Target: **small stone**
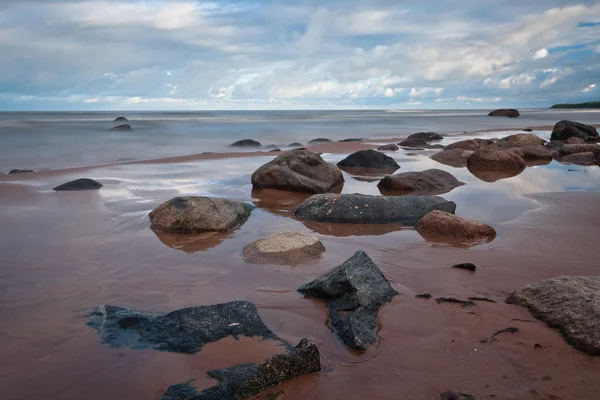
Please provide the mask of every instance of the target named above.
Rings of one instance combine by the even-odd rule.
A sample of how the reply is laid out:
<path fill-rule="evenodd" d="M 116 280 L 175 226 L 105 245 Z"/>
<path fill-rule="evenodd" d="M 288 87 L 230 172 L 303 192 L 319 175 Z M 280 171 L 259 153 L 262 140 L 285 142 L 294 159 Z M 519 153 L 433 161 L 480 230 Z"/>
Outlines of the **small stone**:
<path fill-rule="evenodd" d="M 474 272 L 476 269 L 476 265 L 471 263 L 460 263 L 462 264 L 457 264 L 453 266 L 453 268 L 462 269 L 472 271 Z"/>
<path fill-rule="evenodd" d="M 423 299 L 428 299 L 432 298 L 432 295 L 428 293 L 424 293 L 426 294 L 418 294 L 414 297 L 418 298 Z"/>
<path fill-rule="evenodd" d="M 295 264 L 318 257 L 326 249 L 318 238 L 297 232 L 281 232 L 266 237 L 255 242 L 243 248 L 243 256 L 247 262 L 259 264 L 269 263 L 286 265 Z"/>

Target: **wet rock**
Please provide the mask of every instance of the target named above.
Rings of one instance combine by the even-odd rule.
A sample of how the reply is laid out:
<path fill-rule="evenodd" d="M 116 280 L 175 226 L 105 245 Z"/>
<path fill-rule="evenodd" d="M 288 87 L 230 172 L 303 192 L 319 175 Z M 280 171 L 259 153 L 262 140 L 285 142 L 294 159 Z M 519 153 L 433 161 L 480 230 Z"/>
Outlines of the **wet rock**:
<path fill-rule="evenodd" d="M 515 118 L 520 116 L 520 115 L 519 111 L 515 109 L 499 109 L 491 112 L 487 115 L 490 116 L 504 117 Z"/>
<path fill-rule="evenodd" d="M 336 223 L 363 224 L 385 224 L 399 222 L 407 226 L 412 226 L 427 213 L 433 210 L 441 210 L 451 213 L 455 212 L 456 204 L 437 196 L 416 196 L 412 195 L 400 196 L 374 196 L 359 194 L 323 194 L 312 196 L 300 204 L 295 211 L 295 215 L 302 220 Z"/>
<path fill-rule="evenodd" d="M 552 140 L 550 141 L 544 145 L 545 148 L 554 153 L 558 153 L 559 149 L 566 144 L 565 143 L 564 141 L 554 140 Z"/>
<path fill-rule="evenodd" d="M 95 307 L 88 315 L 88 325 L 93 328 L 99 333 L 101 342 L 115 348 L 127 347 L 136 350 L 151 348 L 160 351 L 191 354 L 199 352 L 205 344 L 216 342 L 226 337 L 233 336 L 261 337 L 279 341 L 286 344 L 264 325 L 254 304 L 246 301 L 236 301 L 217 305 L 190 307 L 163 314 L 140 311 L 109 305 Z"/>
<path fill-rule="evenodd" d="M 587 354 L 600 356 L 600 276 L 560 276 L 524 286 L 511 294 L 505 301 L 510 304 L 517 304 L 529 309 L 532 315 L 560 332 L 567 342 L 575 348 Z"/>
<path fill-rule="evenodd" d="M 186 197 L 177 197 L 162 204 L 149 214 L 152 229 L 165 230 L 170 232 L 193 233 L 212 231 L 229 231 L 243 224 L 248 218 L 255 207 L 247 204 L 226 199 L 205 197 L 190 196 Z"/>
<path fill-rule="evenodd" d="M 472 139 L 467 139 L 469 140 L 464 140 L 453 143 L 445 147 L 445 151 L 452 149 L 461 149 L 465 150 L 474 151 L 479 149 L 482 147 L 480 143 Z"/>
<path fill-rule="evenodd" d="M 591 152 L 595 154 L 600 154 L 600 145 L 594 144 L 566 144 L 560 148 L 559 151 L 560 156 L 565 156 L 573 154 Z"/>
<path fill-rule="evenodd" d="M 424 140 L 426 142 L 436 141 L 439 140 L 443 140 L 443 136 L 437 133 L 433 132 L 420 132 L 409 135 L 407 139 L 413 139 L 415 138 Z"/>
<path fill-rule="evenodd" d="M 472 263 L 460 263 L 462 264 L 457 264 L 453 266 L 453 268 L 460 269 L 462 269 L 474 272 L 476 271 L 476 265 Z"/>
<path fill-rule="evenodd" d="M 346 138 L 348 139 L 339 140 L 339 142 L 360 142 L 366 140 L 365 138 Z"/>
<path fill-rule="evenodd" d="M 561 161 L 573 164 L 582 165 L 586 166 L 591 165 L 597 164 L 597 155 L 592 152 L 587 152 L 581 153 L 572 154 L 562 157 Z"/>
<path fill-rule="evenodd" d="M 262 148 L 266 150 L 267 150 L 279 148 L 280 146 L 273 144 L 269 144 L 271 145 L 267 145 Z"/>
<path fill-rule="evenodd" d="M 261 147 L 261 143 L 255 140 L 249 139 L 244 139 L 235 142 L 230 145 L 230 147 Z"/>
<path fill-rule="evenodd" d="M 416 298 L 423 299 L 428 299 L 432 298 L 432 295 L 428 293 L 423 293 L 425 294 L 418 294 L 414 297 Z"/>
<path fill-rule="evenodd" d="M 451 166 L 457 168 L 467 167 L 467 160 L 473 153 L 473 151 L 466 150 L 458 148 L 452 149 L 447 149 L 447 148 L 442 151 L 437 153 L 430 157 L 433 160 L 445 165 Z"/>
<path fill-rule="evenodd" d="M 486 297 L 469 297 L 468 299 L 472 301 L 477 301 L 493 303 L 498 303 L 494 300 Z"/>
<path fill-rule="evenodd" d="M 585 143 L 585 140 L 579 137 L 570 137 L 564 142 L 567 144 L 581 144 Z"/>
<path fill-rule="evenodd" d="M 311 282 L 297 288 L 300 293 L 316 298 L 324 299 L 329 312 L 329 323 L 336 333 L 341 342 L 351 349 L 356 350 L 364 350 L 378 342 L 376 333 L 379 308 L 392 299 L 397 293 L 392 287 L 376 265 L 364 251 L 358 251 L 344 263 Z"/>
<path fill-rule="evenodd" d="M 446 193 L 457 187 L 465 184 L 459 181 L 451 174 L 445 171 L 437 169 L 431 169 L 419 172 L 415 171 L 397 174 L 383 178 L 378 184 L 380 191 L 385 194 L 396 192 L 396 194 L 403 194 L 436 195 Z"/>
<path fill-rule="evenodd" d="M 129 131 L 133 130 L 132 129 L 131 125 L 127 124 L 121 124 L 123 125 L 119 125 L 112 128 L 114 130 Z"/>
<path fill-rule="evenodd" d="M 473 301 L 469 301 L 461 300 L 455 298 L 449 297 L 441 297 L 436 299 L 437 304 L 449 303 L 456 304 L 460 304 L 463 308 L 475 306 L 475 302 L 474 304 Z"/>
<path fill-rule="evenodd" d="M 243 255 L 246 261 L 253 263 L 259 264 L 268 263 L 290 265 L 318 257 L 326 249 L 318 238 L 297 232 L 291 232 L 280 232 L 261 239 L 243 248 Z"/>
<path fill-rule="evenodd" d="M 255 171 L 252 176 L 253 189 L 277 189 L 297 192 L 314 193 L 324 193 L 333 191 L 342 186 L 344 182 L 343 174 L 338 167 L 325 161 L 318 154 L 305 150 L 298 149 L 284 153 Z"/>
<path fill-rule="evenodd" d="M 460 392 L 448 391 L 446 392 L 440 393 L 440 396 L 441 400 L 477 400 L 476 397 L 470 394 Z"/>
<path fill-rule="evenodd" d="M 31 170 L 28 170 L 14 169 L 8 172 L 10 173 L 7 174 L 14 174 L 31 173 L 35 171 Z"/>
<path fill-rule="evenodd" d="M 490 146 L 476 151 L 467 159 L 467 167 L 472 174 L 483 181 L 490 182 L 515 176 L 521 173 L 526 167 L 526 162 L 519 156 L 512 152 Z"/>
<path fill-rule="evenodd" d="M 329 139 L 325 138 L 317 138 L 309 141 L 308 144 L 317 144 L 328 143 L 333 142 Z"/>
<path fill-rule="evenodd" d="M 546 142 L 539 137 L 533 134 L 514 134 L 503 138 L 496 142 L 496 144 L 506 144 L 511 147 L 528 146 L 535 145 L 539 146 L 543 146 Z"/>
<path fill-rule="evenodd" d="M 471 139 L 473 140 L 479 144 L 480 146 L 484 146 L 491 145 L 497 142 L 497 140 L 488 139 L 474 138 L 476 139 Z"/>
<path fill-rule="evenodd" d="M 76 191 L 91 190 L 95 190 L 99 189 L 103 187 L 103 185 L 96 181 L 92 179 L 84 178 L 74 180 L 58 186 L 53 189 L 55 191 Z"/>
<path fill-rule="evenodd" d="M 218 384 L 199 393 L 191 386 L 191 382 L 171 386 L 162 397 L 161 400 L 236 400 L 249 398 L 285 382 L 300 376 L 321 371 L 319 350 L 316 345 L 307 338 L 301 340 L 299 344 L 287 354 L 277 355 L 271 358 L 261 365 L 252 364 L 243 364 L 223 369 L 207 371 L 207 375 L 211 378 L 217 380 Z"/>
<path fill-rule="evenodd" d="M 480 340 L 480 343 L 486 343 L 490 344 L 498 340 L 497 336 L 504 333 L 517 333 L 520 331 L 519 328 L 514 327 L 510 327 L 497 331 L 489 337 L 484 339 Z"/>
<path fill-rule="evenodd" d="M 337 163 L 338 167 L 357 168 L 368 168 L 392 170 L 396 170 L 400 167 L 394 159 L 379 151 L 370 149 L 366 150 L 361 150 L 354 153 Z"/>
<path fill-rule="evenodd" d="M 304 146 L 301 143 L 295 142 L 288 145 L 288 148 L 296 148 Z"/>
<path fill-rule="evenodd" d="M 129 120 L 126 117 L 122 116 L 115 118 L 113 122 L 126 122 Z"/>
<path fill-rule="evenodd" d="M 430 145 L 429 144 L 428 149 L 445 149 L 446 146 L 439 144 L 435 144 L 434 145 Z"/>
<path fill-rule="evenodd" d="M 273 148 L 275 149 L 272 149 L 268 152 L 281 152 L 282 150 L 278 148 Z"/>
<path fill-rule="evenodd" d="M 526 128 L 522 130 L 525 132 L 533 132 L 533 129 L 529 128 Z"/>
<path fill-rule="evenodd" d="M 551 151 L 544 147 L 539 145 L 525 145 L 527 146 L 509 148 L 511 149 L 507 150 L 512 152 L 520 157 L 525 160 L 528 165 L 541 165 L 550 163 L 553 159 L 553 155 Z"/>
<path fill-rule="evenodd" d="M 493 240 L 496 235 L 496 231 L 488 225 L 481 222 L 455 215 L 444 211 L 434 210 L 425 215 L 415 226 L 417 232 L 427 240 L 434 241 L 443 240 L 447 238 L 470 242 L 488 242 Z"/>
<path fill-rule="evenodd" d="M 395 151 L 399 150 L 399 147 L 397 145 L 393 144 L 386 144 L 388 145 L 383 145 L 378 148 L 377 150 L 382 151 Z"/>
<path fill-rule="evenodd" d="M 397 144 L 400 145 L 398 146 L 409 148 L 423 148 L 428 146 L 428 141 L 425 140 L 421 138 L 408 138 Z"/>
<path fill-rule="evenodd" d="M 599 137 L 599 135 L 595 127 L 571 121 L 564 120 L 557 123 L 554 127 L 551 136 L 551 140 L 566 140 L 572 137 L 578 137 L 584 140 L 588 140 Z"/>

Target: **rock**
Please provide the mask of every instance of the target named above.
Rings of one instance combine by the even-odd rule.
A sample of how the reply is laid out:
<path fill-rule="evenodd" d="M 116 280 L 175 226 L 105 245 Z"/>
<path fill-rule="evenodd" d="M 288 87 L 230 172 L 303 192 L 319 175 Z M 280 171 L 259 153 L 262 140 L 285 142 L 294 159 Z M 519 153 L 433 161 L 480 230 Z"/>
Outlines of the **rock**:
<path fill-rule="evenodd" d="M 475 303 L 472 301 L 467 301 L 458 299 L 451 297 L 442 297 L 435 299 L 438 304 L 448 303 L 457 304 L 461 304 L 461 307 L 465 308 L 475 306 Z"/>
<path fill-rule="evenodd" d="M 585 140 L 579 137 L 574 137 L 576 136 L 568 138 L 565 142 L 567 144 L 581 144 L 585 143 Z"/>
<path fill-rule="evenodd" d="M 400 167 L 394 159 L 381 152 L 371 149 L 367 150 L 361 150 L 354 153 L 337 163 L 338 167 L 361 168 L 368 168 L 392 170 L 396 170 Z"/>
<path fill-rule="evenodd" d="M 413 148 L 420 148 L 427 147 L 429 143 L 425 140 L 421 138 L 408 138 L 397 144 L 402 147 Z"/>
<path fill-rule="evenodd" d="M 317 138 L 309 141 L 308 144 L 319 144 L 333 142 L 329 139 L 325 138 Z"/>
<path fill-rule="evenodd" d="M 459 186 L 464 185 L 464 183 L 459 181 L 451 174 L 445 171 L 437 169 L 431 169 L 419 172 L 415 171 L 397 174 L 383 178 L 378 185 L 380 191 L 391 192 L 397 192 L 405 194 L 434 195 L 446 193 Z"/>
<path fill-rule="evenodd" d="M 261 143 L 257 141 L 250 139 L 244 139 L 235 142 L 230 145 L 229 147 L 261 147 Z"/>
<path fill-rule="evenodd" d="M 268 152 L 281 152 L 282 150 L 278 148 L 273 148 L 275 149 L 272 149 Z"/>
<path fill-rule="evenodd" d="M 360 142 L 366 140 L 365 138 L 346 138 L 348 139 L 339 140 L 339 142 Z"/>
<path fill-rule="evenodd" d="M 565 142 L 557 140 L 552 140 L 550 141 L 544 145 L 544 147 L 552 152 L 558 152 L 561 147 L 565 145 Z"/>
<path fill-rule="evenodd" d="M 243 255 L 246 261 L 258 264 L 282 264 L 287 265 L 294 264 L 318 257 L 326 249 L 318 238 L 297 232 L 288 232 L 290 231 L 273 234 L 244 247 L 243 251 Z"/>
<path fill-rule="evenodd" d="M 533 129 L 529 128 L 526 128 L 522 130 L 525 132 L 533 132 Z"/>
<path fill-rule="evenodd" d="M 507 143 L 511 147 L 527 146 L 534 145 L 543 146 L 545 143 L 545 141 L 539 137 L 533 134 L 514 134 L 503 138 L 496 142 L 496 144 L 503 143 Z"/>
<path fill-rule="evenodd" d="M 115 118 L 113 122 L 126 122 L 129 120 L 126 117 L 122 116 Z"/>
<path fill-rule="evenodd" d="M 572 137 L 578 137 L 584 140 L 587 140 L 595 138 L 599 136 L 597 131 L 595 127 L 571 121 L 564 120 L 557 123 L 554 127 L 551 136 L 551 140 L 566 140 Z"/>
<path fill-rule="evenodd" d="M 567 342 L 575 348 L 590 355 L 600 356 L 600 276 L 560 276 L 524 286 L 513 293 L 506 299 L 507 303 L 520 305 L 529 309 L 532 315 L 560 332 Z"/>
<path fill-rule="evenodd" d="M 456 239 L 460 241 L 475 242 L 488 242 L 493 240 L 496 236 L 496 231 L 488 225 L 481 222 L 466 218 L 457 216 L 450 213 L 437 210 L 433 210 L 426 215 L 415 225 L 417 232 L 427 240 L 434 241 L 449 239 Z"/>
<path fill-rule="evenodd" d="M 553 160 L 553 156 L 551 151 L 542 146 L 536 145 L 526 145 L 528 146 L 510 148 L 508 151 L 512 152 L 520 157 L 526 161 L 530 165 L 537 165 L 548 164 Z"/>
<path fill-rule="evenodd" d="M 467 167 L 467 160 L 473 153 L 473 151 L 466 150 L 458 148 L 450 149 L 451 150 L 446 149 L 429 157 L 433 160 L 443 164 L 457 168 Z"/>
<path fill-rule="evenodd" d="M 218 381 L 217 385 L 206 389 L 199 393 L 190 384 L 191 382 L 171 386 L 160 399 L 163 400 L 230 400 L 247 399 L 276 386 L 299 376 L 321 371 L 320 356 L 317 346 L 309 339 L 303 338 L 298 345 L 287 354 L 277 355 L 269 359 L 263 364 L 259 366 L 253 363 L 239 365 L 223 369 L 207 371 L 207 375 L 211 378 Z"/>
<path fill-rule="evenodd" d="M 430 145 L 426 148 L 431 149 L 445 149 L 446 146 L 439 144 L 433 144 L 435 145 Z"/>
<path fill-rule="evenodd" d="M 76 191 L 91 190 L 95 190 L 100 189 L 103 185 L 96 181 L 92 179 L 84 178 L 71 181 L 56 187 L 52 190 L 57 191 Z"/>
<path fill-rule="evenodd" d="M 264 325 L 254 304 L 246 301 L 236 301 L 217 305 L 190 307 L 163 314 L 140 311 L 109 305 L 96 307 L 87 315 L 89 326 L 96 329 L 100 336 L 101 342 L 115 348 L 127 347 L 136 350 L 151 348 L 161 351 L 190 354 L 194 354 L 200 351 L 205 344 L 216 342 L 229 336 L 236 336 L 259 337 L 275 340 L 285 344 L 282 340 Z"/>
<path fill-rule="evenodd" d="M 445 391 L 447 392 L 440 393 L 440 399 L 443 400 L 477 400 L 476 397 L 470 394 L 466 393 L 450 391 Z"/>
<path fill-rule="evenodd" d="M 415 295 L 415 298 L 424 299 L 431 299 L 432 297 L 432 295 L 428 293 L 423 293 L 425 294 L 419 294 Z"/>
<path fill-rule="evenodd" d="M 592 165 L 596 164 L 596 157 L 597 155 L 591 152 L 581 153 L 571 154 L 566 156 L 561 159 L 561 161 L 579 165 Z"/>
<path fill-rule="evenodd" d="M 279 148 L 280 146 L 273 144 L 269 144 L 271 145 L 267 145 L 262 148 L 266 150 L 267 150 Z"/>
<path fill-rule="evenodd" d="M 520 115 L 519 111 L 515 109 L 499 109 L 489 113 L 488 116 L 508 117 L 513 118 L 519 117 Z"/>
<path fill-rule="evenodd" d="M 383 145 L 378 148 L 377 150 L 382 151 L 395 151 L 399 150 L 399 147 L 397 145 L 393 144 L 386 144 L 388 145 Z"/>
<path fill-rule="evenodd" d="M 479 144 L 480 146 L 484 146 L 491 145 L 497 142 L 497 140 L 488 139 L 474 138 L 476 139 L 471 139 L 473 140 Z"/>
<path fill-rule="evenodd" d="M 519 156 L 512 152 L 490 146 L 476 151 L 467 159 L 467 167 L 472 174 L 483 181 L 490 182 L 515 176 L 521 173 L 526 167 L 526 162 Z"/>
<path fill-rule="evenodd" d="M 374 196 L 358 194 L 324 194 L 312 196 L 300 204 L 295 211 L 295 215 L 302 220 L 335 223 L 366 224 L 385 224 L 398 222 L 408 226 L 412 226 L 427 213 L 433 210 L 441 210 L 454 213 L 457 204 L 437 196 L 415 196 L 411 195 L 401 196 Z"/>
<path fill-rule="evenodd" d="M 288 148 L 296 148 L 304 146 L 301 143 L 295 142 L 288 145 Z"/>
<path fill-rule="evenodd" d="M 477 141 L 472 139 L 467 139 L 469 140 L 464 140 L 456 142 L 446 146 L 444 150 L 457 149 L 461 149 L 466 150 L 473 151 L 477 150 L 481 148 L 481 145 Z"/>
<path fill-rule="evenodd" d="M 411 139 L 415 138 L 424 140 L 426 142 L 436 141 L 439 140 L 443 140 L 443 136 L 437 133 L 433 132 L 420 132 L 413 134 L 409 135 L 407 139 Z"/>
<path fill-rule="evenodd" d="M 330 163 L 326 162 L 318 155 L 309 151 L 297 149 L 285 153 L 280 155 L 270 162 L 262 166 L 253 173 L 252 178 L 252 182 L 254 189 L 275 189 L 299 192 L 314 193 L 324 193 L 336 190 L 343 185 L 344 181 L 343 175 L 338 167 Z"/>
<path fill-rule="evenodd" d="M 596 144 L 566 144 L 559 149 L 559 154 L 563 157 L 572 154 L 580 153 L 591 152 L 595 154 L 600 154 L 600 146 Z"/>
<path fill-rule="evenodd" d="M 344 263 L 311 282 L 297 288 L 300 293 L 316 298 L 324 299 L 329 312 L 329 323 L 336 333 L 341 342 L 351 349 L 356 350 L 365 350 L 379 341 L 376 334 L 379 308 L 392 299 L 397 293 L 392 287 L 376 265 L 364 251 L 358 251 Z"/>
<path fill-rule="evenodd" d="M 119 125 L 112 128 L 113 130 L 117 130 L 128 131 L 132 130 L 132 127 L 128 124 L 121 124 L 123 125 Z"/>
<path fill-rule="evenodd" d="M 476 265 L 472 263 L 460 263 L 462 264 L 457 264 L 452 267 L 454 268 L 467 270 L 475 272 L 476 270 Z"/>
<path fill-rule="evenodd" d="M 14 169 L 8 172 L 10 173 L 7 174 L 14 174 L 31 173 L 35 171 L 31 170 L 28 170 Z"/>
<path fill-rule="evenodd" d="M 229 231 L 243 224 L 248 218 L 255 207 L 247 204 L 226 199 L 194 196 L 177 197 L 162 204 L 149 214 L 152 229 L 165 230 L 170 232 L 193 233 L 212 231 Z"/>
<path fill-rule="evenodd" d="M 486 343 L 490 344 L 496 341 L 498 341 L 497 336 L 504 333 L 517 333 L 520 331 L 519 328 L 513 327 L 509 327 L 504 329 L 496 331 L 496 332 L 489 337 L 484 339 L 480 340 L 480 343 Z"/>

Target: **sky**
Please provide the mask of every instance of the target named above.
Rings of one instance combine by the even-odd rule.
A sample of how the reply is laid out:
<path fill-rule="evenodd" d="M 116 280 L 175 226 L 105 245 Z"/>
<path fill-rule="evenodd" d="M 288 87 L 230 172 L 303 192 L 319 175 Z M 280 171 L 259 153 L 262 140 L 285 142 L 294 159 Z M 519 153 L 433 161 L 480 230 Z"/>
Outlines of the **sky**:
<path fill-rule="evenodd" d="M 127 110 L 376 109 L 545 108 L 555 103 L 600 101 L 600 1 L 514 0 L 404 0 L 227 1 L 99 0 L 0 0 L 0 110 Z"/>

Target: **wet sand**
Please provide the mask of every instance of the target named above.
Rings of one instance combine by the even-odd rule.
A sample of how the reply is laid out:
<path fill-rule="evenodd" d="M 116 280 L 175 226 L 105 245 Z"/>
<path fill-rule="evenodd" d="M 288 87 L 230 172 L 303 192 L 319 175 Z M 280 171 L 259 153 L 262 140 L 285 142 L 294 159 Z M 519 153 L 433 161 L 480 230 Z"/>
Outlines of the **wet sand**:
<path fill-rule="evenodd" d="M 0 216 L 4 233 L 0 246 L 3 261 L 0 274 L 0 390 L 6 399 L 52 398 L 57 399 L 158 398 L 170 385 L 194 379 L 200 389 L 213 385 L 204 371 L 247 362 L 260 362 L 281 350 L 271 342 L 227 339 L 210 345 L 194 356 L 110 348 L 100 343 L 96 331 L 86 326 L 83 309 L 103 303 L 159 312 L 236 300 L 254 301 L 267 327 L 295 345 L 302 337 L 311 337 L 319 347 L 324 368 L 321 373 L 303 377 L 274 388 L 271 393 L 285 392 L 285 399 L 438 399 L 440 391 L 451 389 L 476 395 L 478 399 L 596 399 L 600 386 L 600 360 L 572 349 L 559 335 L 519 307 L 503 303 L 515 288 L 538 280 L 564 274 L 598 275 L 596 237 L 600 230 L 600 219 L 596 218 L 600 184 L 599 168 L 552 165 L 529 168 L 517 177 L 489 184 L 472 177 L 466 169 L 447 168 L 428 159 L 428 150 L 407 158 L 402 151 L 393 154 L 405 171 L 436 167 L 450 171 L 467 184 L 442 196 L 458 203 L 457 214 L 486 221 L 499 232 L 495 242 L 467 249 L 424 241 L 413 229 L 400 226 L 346 226 L 302 223 L 294 218 L 291 211 L 306 196 L 282 192 L 252 193 L 248 175 L 274 155 L 265 153 L 209 154 L 181 158 L 0 177 Z M 348 352 L 327 326 L 324 303 L 301 298 L 294 289 L 345 261 L 358 249 L 366 251 L 400 294 L 379 313 L 379 345 L 363 354 Z M 216 195 L 251 202 L 258 206 L 246 224 L 231 233 L 208 235 L 176 235 L 151 232 L 146 213 L 167 199 L 180 194 Z M 257 239 L 280 230 L 294 230 L 319 236 L 327 249 L 321 258 L 292 267 L 246 264 L 241 257 L 241 248 Z M 83 174 L 98 179 L 106 186 L 97 192 L 53 193 L 51 188 Z M 498 303 L 479 302 L 468 308 L 413 297 L 420 293 L 430 293 L 435 297 L 489 297 Z M 357 149 L 371 145 L 363 143 L 326 144 L 313 147 L 332 162 Z M 379 193 L 375 182 L 364 182 L 346 173 L 344 192 Z M 479 341 L 506 327 L 519 327 L 519 333 L 504 333 L 491 345 Z M 479 267 L 475 273 L 451 269 L 452 264 L 471 261 Z"/>

